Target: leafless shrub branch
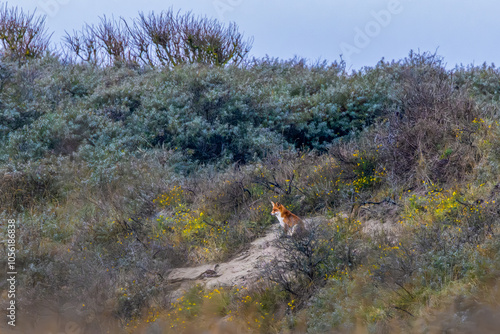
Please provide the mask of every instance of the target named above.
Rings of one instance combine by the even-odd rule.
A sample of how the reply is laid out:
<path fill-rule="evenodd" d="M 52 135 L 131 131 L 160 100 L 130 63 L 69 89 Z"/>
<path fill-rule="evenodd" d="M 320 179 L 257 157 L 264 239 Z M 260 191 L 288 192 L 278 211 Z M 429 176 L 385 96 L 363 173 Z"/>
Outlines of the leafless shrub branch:
<path fill-rule="evenodd" d="M 51 34 L 48 34 L 45 24 L 46 16 L 35 16 L 35 12 L 31 13 L 25 12 L 17 7 L 9 7 L 7 2 L 0 7 L 0 43 L 2 55 L 8 59 L 21 62 L 30 58 L 40 58 L 47 50 L 50 42 Z"/>
<path fill-rule="evenodd" d="M 131 63 L 154 67 L 158 66 L 167 67 L 196 63 L 217 66 L 224 66 L 228 64 L 239 64 L 251 49 L 252 39 L 245 40 L 234 23 L 225 26 L 216 20 L 205 17 L 196 17 L 190 12 L 184 14 L 174 13 L 172 8 L 159 14 L 152 12 L 148 14 L 139 13 L 139 17 L 128 23 L 123 17 L 118 20 L 102 17 L 97 26 L 86 25 L 80 32 L 67 33 L 65 44 L 67 48 L 85 62 L 100 65 L 105 65 L 121 63 Z"/>

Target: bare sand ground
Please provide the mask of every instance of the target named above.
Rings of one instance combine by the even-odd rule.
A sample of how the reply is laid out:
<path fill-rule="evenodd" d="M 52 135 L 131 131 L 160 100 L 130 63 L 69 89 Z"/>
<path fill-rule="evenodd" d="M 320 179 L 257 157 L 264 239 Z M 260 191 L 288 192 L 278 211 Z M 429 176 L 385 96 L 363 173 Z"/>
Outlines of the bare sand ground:
<path fill-rule="evenodd" d="M 250 247 L 239 254 L 228 262 L 207 264 L 194 267 L 176 268 L 171 271 L 168 276 L 167 281 L 172 284 L 180 284 L 172 297 L 176 297 L 178 293 L 184 291 L 195 284 L 201 284 L 210 289 L 217 287 L 248 286 L 254 283 L 260 278 L 261 268 L 279 254 L 279 250 L 273 246 L 273 242 L 279 235 L 279 227 L 276 223 L 264 236 L 253 241 L 250 245 Z"/>

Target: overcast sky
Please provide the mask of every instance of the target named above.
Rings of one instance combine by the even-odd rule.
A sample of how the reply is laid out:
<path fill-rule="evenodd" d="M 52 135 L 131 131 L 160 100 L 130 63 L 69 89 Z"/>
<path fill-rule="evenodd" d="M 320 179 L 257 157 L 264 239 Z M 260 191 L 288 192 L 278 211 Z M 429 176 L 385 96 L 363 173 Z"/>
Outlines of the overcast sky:
<path fill-rule="evenodd" d="M 251 56 L 262 57 L 266 55 L 286 59 L 298 56 L 312 61 L 323 60 L 330 62 L 340 59 L 341 53 L 351 69 L 358 69 L 364 66 L 374 66 L 381 58 L 398 60 L 408 55 L 410 50 L 435 51 L 444 58 L 449 67 L 460 64 L 500 63 L 500 1 L 468 0 L 287 0 L 87 0 L 10 0 L 9 5 L 17 5 L 32 12 L 36 7 L 38 13 L 47 15 L 47 22 L 50 30 L 54 31 L 53 41 L 59 41 L 66 31 L 70 32 L 81 27 L 86 23 L 96 23 L 101 15 L 129 18 L 135 18 L 138 12 L 160 11 L 170 7 L 216 18 L 225 23 L 235 21 L 245 36 L 255 37 Z"/>

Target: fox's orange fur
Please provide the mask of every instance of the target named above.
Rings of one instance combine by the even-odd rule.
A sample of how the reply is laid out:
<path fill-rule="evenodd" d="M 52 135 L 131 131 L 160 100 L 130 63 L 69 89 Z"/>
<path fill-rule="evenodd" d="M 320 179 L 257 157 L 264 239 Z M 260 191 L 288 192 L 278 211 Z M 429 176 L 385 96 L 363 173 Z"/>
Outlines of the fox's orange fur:
<path fill-rule="evenodd" d="M 276 216 L 280 223 L 280 224 L 284 229 L 285 233 L 287 233 L 291 230 L 292 235 L 300 231 L 300 232 L 304 231 L 304 222 L 297 216 L 288 210 L 280 203 L 275 203 L 271 201 L 273 207 L 271 213 L 272 215 Z"/>

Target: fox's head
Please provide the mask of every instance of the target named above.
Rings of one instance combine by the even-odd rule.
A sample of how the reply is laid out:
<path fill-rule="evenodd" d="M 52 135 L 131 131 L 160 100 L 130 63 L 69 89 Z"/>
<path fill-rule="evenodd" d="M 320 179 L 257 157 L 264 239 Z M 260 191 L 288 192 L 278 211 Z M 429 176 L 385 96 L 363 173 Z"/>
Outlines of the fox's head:
<path fill-rule="evenodd" d="M 278 216 L 283 211 L 284 207 L 283 205 L 279 203 L 275 203 L 271 201 L 271 202 L 273 206 L 271 213 L 271 215 Z"/>

